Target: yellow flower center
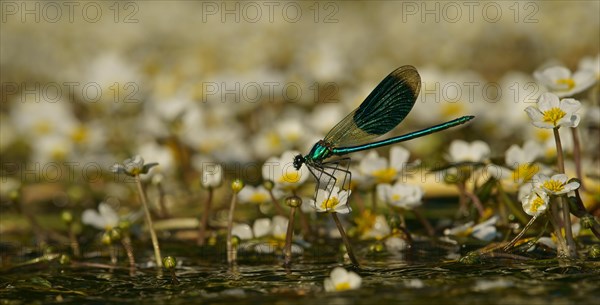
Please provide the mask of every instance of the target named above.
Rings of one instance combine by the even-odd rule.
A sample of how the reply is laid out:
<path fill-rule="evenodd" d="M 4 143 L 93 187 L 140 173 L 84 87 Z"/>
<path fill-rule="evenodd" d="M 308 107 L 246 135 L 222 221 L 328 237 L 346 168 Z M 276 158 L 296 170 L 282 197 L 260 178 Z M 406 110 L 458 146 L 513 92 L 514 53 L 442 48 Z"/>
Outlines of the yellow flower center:
<path fill-rule="evenodd" d="M 558 124 L 558 121 L 563 118 L 566 114 L 563 110 L 557 107 L 555 107 L 549 110 L 548 110 L 543 113 L 543 121 L 546 122 L 551 123 L 555 126 L 559 125 Z"/>
<path fill-rule="evenodd" d="M 130 170 L 130 174 L 134 176 L 138 176 L 141 172 L 141 168 L 135 167 Z"/>
<path fill-rule="evenodd" d="M 281 145 L 281 141 L 279 137 L 276 133 L 271 133 L 267 135 L 267 141 L 268 145 L 272 148 L 279 148 Z"/>
<path fill-rule="evenodd" d="M 393 194 L 391 199 L 395 202 L 400 200 L 403 197 L 399 194 Z"/>
<path fill-rule="evenodd" d="M 355 220 L 357 226 L 357 230 L 362 233 L 363 233 L 370 229 L 374 224 L 376 220 L 376 215 L 369 210 L 364 210 L 361 214 L 359 218 L 358 216 Z"/>
<path fill-rule="evenodd" d="M 266 194 L 262 193 L 255 193 L 253 194 L 252 194 L 249 200 L 250 202 L 258 204 L 261 203 L 265 202 L 268 200 L 268 196 Z"/>
<path fill-rule="evenodd" d="M 535 134 L 536 139 L 543 143 L 544 142 L 548 140 L 552 135 L 552 133 L 547 129 L 538 129 L 540 128 L 536 129 Z"/>
<path fill-rule="evenodd" d="M 67 151 L 64 148 L 60 147 L 56 147 L 51 150 L 51 156 L 53 160 L 63 160 L 65 159 L 67 155 Z"/>
<path fill-rule="evenodd" d="M 556 180 L 548 180 L 543 183 L 543 187 L 550 191 L 555 192 L 559 192 L 563 190 L 564 188 L 564 183 L 561 182 Z"/>
<path fill-rule="evenodd" d="M 571 78 L 566 78 L 564 79 L 560 79 L 556 80 L 556 83 L 559 85 L 567 85 L 567 89 L 564 91 L 567 91 L 573 89 L 575 86 L 575 81 Z"/>
<path fill-rule="evenodd" d="M 536 213 L 540 207 L 544 205 L 544 200 L 538 196 L 536 194 L 536 200 L 535 198 L 531 204 L 531 206 L 530 210 L 534 213 Z"/>
<path fill-rule="evenodd" d="M 296 183 L 299 182 L 300 178 L 300 175 L 298 171 L 290 171 L 292 172 L 288 172 L 284 173 L 284 175 L 280 177 L 278 182 L 292 183 Z"/>
<path fill-rule="evenodd" d="M 531 164 L 525 163 L 527 164 L 522 164 L 517 167 L 512 173 L 512 178 L 514 182 L 524 182 L 529 180 L 539 171 L 539 167 L 537 165 Z"/>
<path fill-rule="evenodd" d="M 340 291 L 347 290 L 351 289 L 349 282 L 343 282 L 335 285 L 335 287 L 336 291 Z"/>
<path fill-rule="evenodd" d="M 333 197 L 328 199 L 327 200 L 322 202 L 321 207 L 321 209 L 326 210 L 330 210 L 335 208 L 339 203 L 339 201 L 337 197 Z"/>
<path fill-rule="evenodd" d="M 373 175 L 376 179 L 378 183 L 392 183 L 396 175 L 396 170 L 393 168 L 386 168 L 384 169 L 376 170 L 372 172 L 372 177 Z"/>
<path fill-rule="evenodd" d="M 37 133 L 42 135 L 50 133 L 52 130 L 52 126 L 48 121 L 42 120 L 44 121 L 38 121 L 34 126 L 34 128 Z"/>
<path fill-rule="evenodd" d="M 78 127 L 71 133 L 71 137 L 75 143 L 83 143 L 88 137 L 88 131 L 85 127 L 81 126 L 79 127 Z"/>

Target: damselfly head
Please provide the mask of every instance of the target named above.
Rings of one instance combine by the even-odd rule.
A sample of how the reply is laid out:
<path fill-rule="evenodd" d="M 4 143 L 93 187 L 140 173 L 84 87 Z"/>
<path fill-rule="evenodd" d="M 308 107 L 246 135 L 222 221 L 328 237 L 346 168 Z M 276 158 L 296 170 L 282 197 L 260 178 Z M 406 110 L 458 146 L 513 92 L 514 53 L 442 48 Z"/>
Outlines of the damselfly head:
<path fill-rule="evenodd" d="M 296 170 L 300 170 L 301 166 L 305 163 L 306 160 L 305 159 L 302 155 L 299 154 L 295 156 L 293 163 L 293 165 Z"/>

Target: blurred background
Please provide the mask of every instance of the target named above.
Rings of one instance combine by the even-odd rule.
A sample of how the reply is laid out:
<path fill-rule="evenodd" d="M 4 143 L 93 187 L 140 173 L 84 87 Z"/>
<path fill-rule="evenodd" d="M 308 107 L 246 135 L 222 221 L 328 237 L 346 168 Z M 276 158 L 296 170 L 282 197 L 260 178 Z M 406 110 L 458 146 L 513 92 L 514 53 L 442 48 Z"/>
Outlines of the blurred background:
<path fill-rule="evenodd" d="M 3 193 L 16 186 L 49 185 L 63 189 L 79 184 L 101 193 L 119 194 L 118 186 L 110 186 L 109 166 L 137 153 L 147 161 L 161 163 L 155 170 L 179 181 L 193 181 L 207 161 L 224 164 L 226 177 L 239 176 L 256 184 L 260 179 L 260 167 L 265 159 L 293 149 L 304 153 L 336 123 L 359 104 L 386 75 L 401 65 L 414 65 L 420 71 L 423 83 L 421 95 L 410 115 L 393 134 L 399 134 L 469 114 L 478 116 L 469 126 L 405 144 L 415 156 L 429 160 L 442 159 L 451 139 L 483 140 L 492 146 L 492 155 L 502 157 L 506 148 L 529 139 L 552 140 L 548 135 L 537 135 L 523 111 L 546 89 L 535 81 L 531 73 L 541 67 L 555 62 L 575 71 L 584 63 L 597 63 L 600 45 L 600 1 L 503 1 L 473 2 L 451 1 L 289 2 L 93 1 L 71 2 L 3 1 L 1 6 L 0 65 L 2 88 L 0 153 L 2 157 Z M 580 98 L 584 106 L 582 126 L 584 150 L 598 158 L 598 87 Z"/>

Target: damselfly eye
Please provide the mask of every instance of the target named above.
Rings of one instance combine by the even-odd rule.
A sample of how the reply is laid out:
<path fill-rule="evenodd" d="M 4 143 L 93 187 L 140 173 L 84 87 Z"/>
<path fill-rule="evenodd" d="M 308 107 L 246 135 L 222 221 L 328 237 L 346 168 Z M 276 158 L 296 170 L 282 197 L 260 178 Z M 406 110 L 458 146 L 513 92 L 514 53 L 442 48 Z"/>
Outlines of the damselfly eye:
<path fill-rule="evenodd" d="M 293 162 L 293 165 L 296 170 L 300 170 L 300 166 L 301 167 L 304 162 L 305 164 L 305 158 L 301 155 L 296 155 Z"/>

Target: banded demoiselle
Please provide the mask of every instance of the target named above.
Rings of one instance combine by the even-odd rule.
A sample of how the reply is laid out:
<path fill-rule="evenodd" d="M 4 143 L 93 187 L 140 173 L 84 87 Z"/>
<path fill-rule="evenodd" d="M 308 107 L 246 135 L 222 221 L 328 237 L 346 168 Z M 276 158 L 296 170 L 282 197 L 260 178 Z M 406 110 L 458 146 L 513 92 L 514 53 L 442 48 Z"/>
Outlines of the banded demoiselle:
<path fill-rule="evenodd" d="M 325 162 L 325 160 L 334 156 L 342 156 L 351 153 L 376 148 L 410 140 L 463 124 L 471 120 L 475 116 L 465 116 L 421 130 L 383 140 L 372 142 L 371 141 L 395 128 L 406 117 L 413 107 L 420 91 L 421 81 L 419 74 L 414 66 L 406 65 L 395 70 L 382 80 L 361 104 L 358 108 L 353 111 L 331 129 L 324 139 L 317 142 L 306 156 L 296 155 L 293 161 L 294 168 L 298 171 L 304 163 L 314 177 L 318 180 L 317 191 L 323 173 L 336 183 L 338 179 L 326 170 L 340 170 L 349 175 L 348 184 L 351 178 L 351 174 L 347 167 L 345 169 L 339 168 L 340 160 L 349 160 L 349 158 L 341 158 L 337 160 Z M 320 172 L 318 177 L 314 171 Z M 344 177 L 343 188 L 346 182 Z"/>

